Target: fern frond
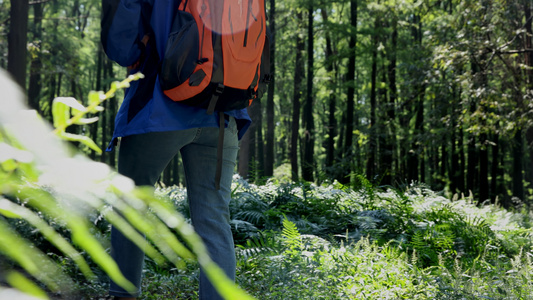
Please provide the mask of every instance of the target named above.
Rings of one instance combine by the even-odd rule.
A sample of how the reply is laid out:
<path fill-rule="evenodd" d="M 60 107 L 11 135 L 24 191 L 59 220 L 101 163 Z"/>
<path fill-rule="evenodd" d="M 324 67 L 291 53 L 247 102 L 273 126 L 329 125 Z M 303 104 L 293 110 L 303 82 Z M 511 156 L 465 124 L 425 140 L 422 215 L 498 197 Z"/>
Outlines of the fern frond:
<path fill-rule="evenodd" d="M 284 216 L 283 223 L 282 236 L 289 247 L 289 248 L 294 249 L 301 249 L 302 245 L 301 235 L 300 234 L 296 225 L 292 221 L 288 220 L 286 216 Z"/>
<path fill-rule="evenodd" d="M 254 256 L 261 255 L 276 255 L 280 253 L 283 247 L 281 243 L 272 235 L 259 232 L 256 236 L 246 240 L 246 245 L 237 245 L 238 250 L 236 255 L 240 255 L 247 259 Z"/>
<path fill-rule="evenodd" d="M 263 212 L 264 211 L 254 210 L 244 210 L 235 214 L 234 218 L 237 219 L 247 221 L 254 225 L 254 226 L 258 226 L 264 224 L 266 218 Z"/>

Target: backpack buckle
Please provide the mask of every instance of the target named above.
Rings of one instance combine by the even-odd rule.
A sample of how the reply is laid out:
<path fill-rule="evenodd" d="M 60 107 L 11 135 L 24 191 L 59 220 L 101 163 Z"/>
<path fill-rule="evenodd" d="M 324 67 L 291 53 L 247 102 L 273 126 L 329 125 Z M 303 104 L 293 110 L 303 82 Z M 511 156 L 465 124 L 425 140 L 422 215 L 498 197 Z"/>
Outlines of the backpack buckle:
<path fill-rule="evenodd" d="M 248 90 L 248 98 L 251 99 L 256 99 L 258 95 L 258 93 L 255 89 L 250 87 Z"/>
<path fill-rule="evenodd" d="M 222 94 L 224 90 L 225 86 L 221 83 L 220 83 L 216 86 L 214 94 L 215 93 L 218 96 Z"/>

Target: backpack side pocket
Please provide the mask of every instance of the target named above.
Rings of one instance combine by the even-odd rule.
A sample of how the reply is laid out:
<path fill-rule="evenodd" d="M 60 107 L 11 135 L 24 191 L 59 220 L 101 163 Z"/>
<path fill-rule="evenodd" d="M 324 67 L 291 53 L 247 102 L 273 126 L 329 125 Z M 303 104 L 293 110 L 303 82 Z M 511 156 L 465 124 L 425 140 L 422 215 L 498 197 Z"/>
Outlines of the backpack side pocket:
<path fill-rule="evenodd" d="M 190 13 L 182 11 L 178 11 L 168 38 L 163 61 L 161 67 L 160 80 L 163 90 L 168 90 L 176 87 L 187 81 L 194 72 L 198 64 L 199 54 L 199 33 L 197 25 L 193 17 Z"/>

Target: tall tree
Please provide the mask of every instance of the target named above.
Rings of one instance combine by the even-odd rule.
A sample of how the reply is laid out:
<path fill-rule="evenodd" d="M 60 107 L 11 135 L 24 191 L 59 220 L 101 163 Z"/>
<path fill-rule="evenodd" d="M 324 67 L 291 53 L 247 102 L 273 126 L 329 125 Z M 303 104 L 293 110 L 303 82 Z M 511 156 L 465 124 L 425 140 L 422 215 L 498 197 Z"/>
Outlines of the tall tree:
<path fill-rule="evenodd" d="M 336 74 L 337 71 L 336 64 L 337 57 L 333 55 L 334 51 L 330 30 L 326 28 L 326 45 L 324 54 L 326 59 L 325 66 L 327 73 L 327 89 L 329 94 L 328 103 L 328 119 L 327 126 L 326 155 L 325 165 L 327 173 L 333 178 L 335 178 L 334 164 L 335 156 L 335 138 L 337 131 L 337 123 L 335 115 L 337 102 L 337 94 L 335 89 L 336 85 L 335 81 L 337 77 Z M 328 24 L 328 13 L 326 9 L 321 9 L 322 18 L 327 27 Z"/>
<path fill-rule="evenodd" d="M 374 33 L 372 37 L 372 47 L 371 72 L 370 111 L 369 138 L 368 155 L 366 169 L 366 177 L 372 180 L 376 174 L 377 168 L 376 164 L 377 164 L 376 158 L 377 142 L 376 114 L 377 104 L 377 66 L 379 41 L 377 32 L 380 27 L 380 23 L 379 16 L 376 16 L 374 22 Z"/>
<path fill-rule="evenodd" d="M 40 112 L 40 107 L 39 103 L 42 87 L 41 74 L 43 67 L 41 55 L 43 46 L 42 39 L 42 29 L 43 9 L 44 3 L 36 3 L 32 6 L 34 15 L 32 30 L 33 36 L 34 52 L 30 65 L 30 71 L 28 93 L 29 106 Z"/>
<path fill-rule="evenodd" d="M 382 165 L 380 168 L 383 175 L 381 183 L 387 185 L 392 185 L 392 176 L 394 169 L 394 156 L 393 154 L 395 149 L 396 135 L 396 125 L 395 121 L 396 115 L 395 110 L 397 94 L 396 73 L 397 51 L 398 35 L 397 20 L 393 17 L 391 26 L 392 32 L 390 38 L 390 46 L 387 52 L 388 60 L 387 72 L 389 93 L 385 108 L 386 116 L 384 117 L 386 120 L 386 125 L 383 142 L 382 157 L 381 161 Z"/>
<path fill-rule="evenodd" d="M 7 69 L 11 74 L 16 82 L 24 89 L 26 89 L 26 70 L 28 19 L 29 9 L 29 0 L 11 0 L 10 21 L 10 27 L 8 37 L 8 65 Z"/>
<path fill-rule="evenodd" d="M 294 70 L 292 112 L 290 153 L 291 171 L 291 177 L 293 181 L 299 181 L 298 162 L 298 152 L 300 121 L 300 111 L 302 91 L 303 73 L 303 56 L 302 54 L 305 48 L 304 40 L 298 31 L 295 36 L 296 44 L 294 66 L 295 66 Z M 303 13 L 299 10 L 296 14 L 296 18 L 297 24 L 301 24 L 303 20 Z"/>
<path fill-rule="evenodd" d="M 350 0 L 350 33 L 348 47 L 348 52 L 349 50 L 346 78 L 348 84 L 347 93 L 347 97 L 345 114 L 346 118 L 345 123 L 343 155 L 344 161 L 351 161 L 353 158 L 353 141 L 355 101 L 354 99 L 355 95 L 355 74 L 356 56 L 358 13 L 358 0 Z M 348 166 L 345 166 L 345 170 L 342 177 L 339 178 L 340 182 L 346 183 L 349 182 L 349 174 L 351 171 L 349 167 L 352 164 L 348 163 Z"/>
<path fill-rule="evenodd" d="M 529 95 L 533 95 L 533 26 L 533 18 L 531 10 L 532 10 L 531 1 L 525 1 L 524 4 L 525 27 L 526 31 L 524 42 L 525 43 L 524 47 L 526 51 L 525 50 L 524 56 L 525 64 L 528 66 L 527 71 L 527 90 Z M 530 186 L 533 186 L 533 126 L 529 123 L 525 129 L 526 133 L 525 136 L 526 138 L 527 148 L 529 151 L 529 164 L 526 169 L 530 171 L 527 173 Z M 531 102 L 531 96 L 529 96 L 530 100 Z"/>
<path fill-rule="evenodd" d="M 274 120 L 274 104 L 275 82 L 275 77 L 273 77 L 268 87 L 268 95 L 266 103 L 266 121 L 267 125 L 265 151 L 264 176 L 273 176 L 274 160 L 274 145 L 275 141 L 274 137 L 275 133 Z M 275 49 L 276 45 L 276 25 L 275 0 L 270 0 L 269 21 L 269 26 L 271 34 L 270 45 L 270 69 L 272 74 L 275 74 L 276 53 Z"/>
<path fill-rule="evenodd" d="M 307 78 L 307 91 L 306 100 L 303 109 L 303 126 L 305 130 L 304 134 L 302 138 L 303 144 L 302 174 L 302 178 L 307 181 L 313 181 L 314 179 L 315 160 L 314 156 L 315 132 L 315 127 L 313 115 L 313 107 L 314 93 L 313 89 L 314 69 L 314 13 L 313 2 L 309 3 L 308 16 L 308 32 L 307 39 L 308 37 Z"/>

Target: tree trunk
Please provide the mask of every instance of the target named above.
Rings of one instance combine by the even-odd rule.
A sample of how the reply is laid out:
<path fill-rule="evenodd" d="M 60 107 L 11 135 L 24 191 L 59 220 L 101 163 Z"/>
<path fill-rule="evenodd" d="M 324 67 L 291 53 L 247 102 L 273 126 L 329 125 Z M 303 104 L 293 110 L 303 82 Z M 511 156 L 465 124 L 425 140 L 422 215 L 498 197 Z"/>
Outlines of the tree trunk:
<path fill-rule="evenodd" d="M 329 94 L 328 105 L 328 113 L 327 130 L 326 128 L 327 138 L 325 147 L 326 149 L 326 158 L 325 163 L 326 167 L 326 171 L 330 178 L 335 178 L 337 174 L 334 170 L 335 148 L 334 140 L 337 132 L 337 124 L 335 116 L 336 108 L 336 98 L 335 83 L 336 77 L 334 73 L 337 68 L 335 66 L 335 61 L 333 58 L 333 49 L 331 35 L 329 29 L 326 32 L 326 42 L 325 53 L 326 60 L 325 67 L 328 74 L 328 81 L 327 86 Z M 321 9 L 321 12 L 324 23 L 328 24 L 328 15 L 326 9 Z"/>
<path fill-rule="evenodd" d="M 466 172 L 465 174 L 466 166 L 466 158 L 464 146 L 464 131 L 462 127 L 461 125 L 458 129 L 459 130 L 458 147 L 460 161 L 458 187 L 459 191 L 466 192 L 465 182 L 466 180 Z"/>
<path fill-rule="evenodd" d="M 524 199 L 523 170 L 523 154 L 524 156 L 523 145 L 522 130 L 518 129 L 515 134 L 514 139 L 513 148 L 512 146 L 513 160 L 512 191 L 512 195 L 523 201 Z"/>
<path fill-rule="evenodd" d="M 503 171 L 502 166 L 500 163 L 500 153 L 503 153 L 503 149 L 501 149 L 501 144 L 499 134 L 495 133 L 492 139 L 494 143 L 492 147 L 492 156 L 491 161 L 492 159 L 491 172 L 491 189 L 490 187 L 491 195 L 491 199 L 493 203 L 496 203 L 496 199 L 500 199 L 500 201 L 504 200 L 502 197 L 504 196 L 503 185 Z"/>
<path fill-rule="evenodd" d="M 417 180 L 423 182 L 425 179 L 425 159 L 424 146 L 422 146 L 420 142 L 424 135 L 424 109 L 425 87 L 423 83 L 415 84 L 414 108 L 413 112 L 416 112 L 414 128 L 414 132 L 411 143 L 411 147 L 408 154 L 408 161 L 407 165 L 409 181 Z M 411 25 L 413 42 L 416 49 L 422 49 L 422 27 L 421 18 L 417 13 L 413 16 L 412 27 Z"/>
<path fill-rule="evenodd" d="M 112 105 L 116 103 L 115 101 L 115 97 L 114 97 L 103 102 L 104 110 L 100 115 L 101 127 L 102 132 L 101 149 L 104 150 L 106 149 L 111 137 L 113 133 L 114 124 L 114 120 L 116 112 Z M 113 63 L 109 59 L 105 59 L 103 68 L 104 78 L 114 78 L 113 69 Z M 101 156 L 100 161 L 105 163 L 113 167 L 114 165 L 114 160 L 113 158 L 115 153 L 107 152 L 104 151 Z"/>
<path fill-rule="evenodd" d="M 460 168 L 459 164 L 459 160 L 460 160 L 458 151 L 457 146 L 458 141 L 457 140 L 457 130 L 455 126 L 456 121 L 455 120 L 455 114 L 452 110 L 451 119 L 451 124 L 450 128 L 451 132 L 450 146 L 451 158 L 451 167 L 449 173 L 450 189 L 452 193 L 456 193 L 460 191 L 459 188 L 459 168 Z"/>
<path fill-rule="evenodd" d="M 99 44 L 97 53 L 96 64 L 96 73 L 95 84 L 94 88 L 97 92 L 103 90 L 102 84 L 103 74 L 103 62 L 105 58 L 105 55 L 103 50 L 101 44 Z M 90 136 L 97 145 L 99 144 L 99 138 L 98 134 L 99 122 L 94 123 L 89 125 L 90 131 Z M 97 152 L 92 150 L 89 155 L 92 160 L 96 160 Z M 102 114 L 97 114 L 100 119 Z"/>
<path fill-rule="evenodd" d="M 301 90 L 303 78 L 302 79 L 303 71 L 303 64 L 302 53 L 305 49 L 303 40 L 298 33 L 295 37 L 296 41 L 295 66 L 294 72 L 292 117 L 291 136 L 290 155 L 292 179 L 294 182 L 299 181 L 298 162 L 299 127 L 300 117 L 300 112 Z M 297 19 L 301 25 L 303 19 L 302 12 L 297 12 Z"/>
<path fill-rule="evenodd" d="M 250 164 L 256 161 L 256 137 L 258 122 L 258 114 L 260 114 L 260 105 L 259 101 L 253 101 L 251 106 L 248 108 L 248 112 L 252 120 L 252 124 L 245 134 L 241 140 L 241 145 L 239 153 L 239 164 L 238 171 L 241 176 L 246 179 L 255 180 L 255 166 L 256 165 L 252 166 L 253 170 L 250 170 Z"/>
<path fill-rule="evenodd" d="M 488 151 L 487 134 L 483 132 L 480 136 L 481 147 L 479 151 L 479 187 L 478 185 L 479 193 L 479 199 L 480 203 L 490 198 L 489 193 L 489 182 L 488 178 L 489 172 L 489 165 L 488 167 L 489 162 Z"/>
<path fill-rule="evenodd" d="M 266 106 L 267 127 L 266 138 L 265 156 L 264 171 L 264 175 L 269 177 L 273 175 L 274 163 L 274 145 L 275 141 L 274 138 L 275 134 L 274 117 L 274 103 L 275 81 L 275 76 L 274 76 L 268 87 L 268 94 Z M 275 74 L 275 60 L 276 56 L 275 47 L 275 38 L 276 34 L 275 21 L 276 16 L 275 11 L 275 0 L 270 0 L 270 5 L 269 26 L 271 31 L 270 52 L 270 69 L 272 74 Z"/>
<path fill-rule="evenodd" d="M 529 152 L 529 161 L 526 174 L 526 179 L 529 183 L 529 186 L 533 186 L 533 126 L 529 125 L 525 130 L 526 145 Z M 533 23 L 531 11 L 530 1 L 525 1 L 524 9 L 525 13 L 525 18 L 526 22 L 525 27 L 527 33 L 525 36 L 525 49 L 533 49 L 533 43 L 532 39 L 533 33 Z M 533 91 L 533 52 L 525 52 L 525 62 L 528 67 L 527 71 L 528 83 L 527 89 L 531 94 Z"/>
<path fill-rule="evenodd" d="M 27 47 L 28 18 L 29 10 L 29 0 L 17 0 L 11 1 L 10 20 L 8 39 L 8 64 L 7 71 L 12 75 L 14 80 L 25 90 L 26 88 L 26 75 Z"/>
<path fill-rule="evenodd" d="M 349 162 L 353 160 L 353 153 L 352 149 L 353 145 L 354 118 L 355 94 L 355 71 L 356 57 L 357 35 L 357 30 L 358 6 L 357 0 L 350 0 L 350 16 L 351 32 L 349 40 L 349 52 L 346 79 L 348 83 L 346 109 L 345 113 L 346 119 L 346 124 L 344 134 L 344 145 L 342 153 L 343 162 L 345 162 L 343 174 L 341 182 L 347 184 L 350 180 L 350 176 L 351 170 Z"/>
<path fill-rule="evenodd" d="M 302 165 L 302 178 L 307 181 L 314 181 L 314 171 L 315 167 L 314 158 L 315 128 L 313 114 L 313 100 L 314 94 L 313 90 L 314 66 L 314 21 L 313 7 L 311 3 L 308 13 L 308 45 L 307 76 L 307 95 L 304 107 L 303 108 L 303 124 L 305 131 L 303 138 L 303 157 L 301 167 Z"/>
<path fill-rule="evenodd" d="M 395 110 L 397 94 L 396 77 L 396 53 L 398 36 L 397 21 L 393 20 L 392 28 L 393 30 L 391 36 L 391 44 L 390 48 L 387 52 L 389 61 L 387 72 L 388 78 L 389 94 L 388 103 L 386 104 L 387 122 L 385 138 L 382 152 L 383 152 L 382 168 L 384 171 L 382 182 L 382 184 L 391 185 L 393 182 L 392 174 L 397 170 L 394 165 L 394 152 L 396 141 L 396 130 L 395 121 L 396 115 Z"/>
<path fill-rule="evenodd" d="M 369 180 L 373 180 L 373 179 L 376 174 L 376 158 L 377 140 L 376 133 L 377 135 L 376 122 L 377 96 L 377 58 L 379 42 L 377 32 L 374 32 L 372 39 L 372 63 L 371 80 L 370 103 L 370 125 L 368 155 L 366 170 L 366 175 Z M 377 16 L 374 23 L 374 30 L 377 31 L 380 23 Z"/>
<path fill-rule="evenodd" d="M 257 123 L 256 132 L 256 145 L 255 149 L 256 153 L 255 157 L 257 158 L 254 165 L 255 171 L 255 181 L 259 180 L 264 177 L 264 162 L 265 158 L 264 153 L 264 148 L 265 148 L 263 136 L 263 114 L 262 107 L 260 99 L 253 102 L 258 102 L 256 106 L 257 111 L 256 114 Z"/>
<path fill-rule="evenodd" d="M 476 137 L 472 135 L 469 139 L 467 147 L 467 178 L 467 185 L 466 187 L 467 191 L 471 192 L 475 195 L 477 195 L 476 187 L 478 183 L 479 174 L 477 169 L 479 161 L 479 157 L 478 153 L 476 149 Z"/>
<path fill-rule="evenodd" d="M 39 50 L 31 61 L 30 68 L 30 75 L 28 91 L 28 103 L 30 107 L 34 109 L 39 113 L 41 113 L 40 108 L 40 96 L 42 88 L 41 81 L 41 74 L 43 66 L 41 58 L 43 43 L 41 42 L 42 38 L 42 29 L 43 7 L 43 3 L 37 3 L 33 5 L 34 16 L 32 32 L 33 32 L 33 43 L 37 45 Z"/>

